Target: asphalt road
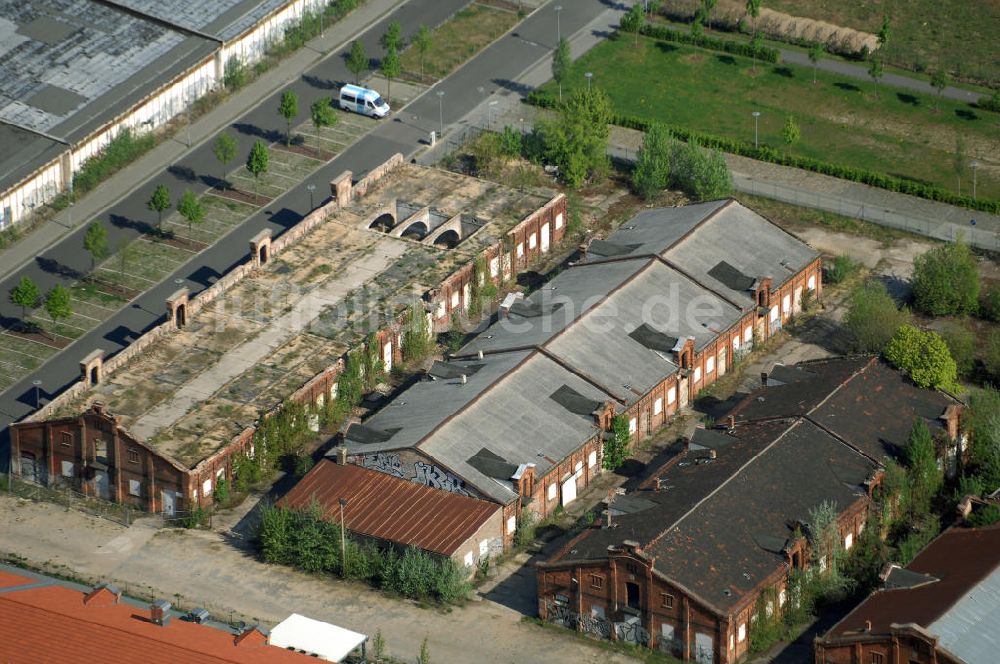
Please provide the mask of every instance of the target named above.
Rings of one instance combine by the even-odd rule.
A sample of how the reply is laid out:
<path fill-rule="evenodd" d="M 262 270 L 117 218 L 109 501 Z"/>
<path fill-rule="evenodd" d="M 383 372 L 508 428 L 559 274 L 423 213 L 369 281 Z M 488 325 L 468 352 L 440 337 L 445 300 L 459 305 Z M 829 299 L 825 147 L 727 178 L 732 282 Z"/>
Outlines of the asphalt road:
<path fill-rule="evenodd" d="M 447 131 L 480 103 L 485 95 L 502 88 L 523 92 L 516 79 L 553 49 L 556 39 L 557 17 L 550 2 L 440 83 L 434 86 L 290 191 L 280 197 L 113 316 L 0 395 L 0 468 L 6 467 L 8 424 L 30 414 L 36 405 L 32 380 L 42 380 L 41 397 L 43 402 L 70 386 L 79 377 L 79 360 L 98 347 L 111 356 L 165 318 L 165 298 L 184 285 L 195 295 L 249 256 L 249 239 L 267 227 L 277 236 L 297 223 L 309 210 L 308 184 L 329 196 L 329 180 L 345 170 L 352 170 L 356 179 L 398 151 L 409 158 L 443 121 Z M 109 245 L 114 247 L 121 237 L 133 237 L 155 222 L 155 214 L 147 210 L 145 204 L 157 184 L 164 183 L 175 193 L 202 183 L 207 189 L 216 179 L 219 167 L 208 141 L 98 217 L 110 220 Z M 45 291 L 58 281 L 69 284 L 89 267 L 89 257 L 82 249 L 82 227 L 17 273 L 0 282 L 0 293 L 5 293 L 26 273 Z M 365 32 L 360 38 L 369 54 L 382 53 L 377 41 L 390 20 L 399 20 L 407 37 L 421 25 L 437 25 L 466 4 L 468 0 L 411 0 Z M 280 91 L 263 101 L 230 126 L 241 147 L 235 163 L 243 162 L 256 138 L 275 140 L 284 135 L 284 121 L 276 112 Z M 344 81 L 353 78 L 345 67 L 346 49 L 332 55 L 290 84 L 300 97 L 300 108 L 307 109 L 315 99 L 329 95 Z M 615 4 L 606 0 L 575 0 L 564 5 L 559 17 L 561 33 L 568 37 Z M 5 300 L 0 305 L 0 324 L 10 324 L 19 312 Z"/>

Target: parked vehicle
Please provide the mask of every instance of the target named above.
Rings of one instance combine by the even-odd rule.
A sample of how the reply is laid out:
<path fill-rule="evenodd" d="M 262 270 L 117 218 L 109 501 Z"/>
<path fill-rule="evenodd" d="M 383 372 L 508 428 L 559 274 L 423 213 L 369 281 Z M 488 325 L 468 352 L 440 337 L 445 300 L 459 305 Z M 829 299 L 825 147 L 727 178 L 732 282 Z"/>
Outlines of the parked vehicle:
<path fill-rule="evenodd" d="M 377 118 L 382 118 L 388 115 L 390 111 L 390 107 L 375 90 L 349 84 L 341 88 L 339 96 L 339 104 L 342 109 Z"/>

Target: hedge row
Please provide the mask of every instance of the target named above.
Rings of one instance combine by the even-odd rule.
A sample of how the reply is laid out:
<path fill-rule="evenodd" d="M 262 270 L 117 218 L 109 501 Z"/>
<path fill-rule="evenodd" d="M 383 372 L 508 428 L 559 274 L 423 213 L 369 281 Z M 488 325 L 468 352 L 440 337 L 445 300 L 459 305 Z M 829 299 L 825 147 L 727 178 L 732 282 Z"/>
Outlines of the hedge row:
<path fill-rule="evenodd" d="M 787 154 L 766 145 L 755 148 L 753 144 L 735 139 L 697 132 L 683 127 L 667 125 L 674 137 L 689 142 L 693 140 L 702 146 L 758 160 L 811 171 L 891 191 L 994 214 L 1000 214 L 1000 201 L 980 198 L 975 200 L 970 196 L 956 194 L 940 187 L 867 169 L 840 165 L 808 157 Z M 612 124 L 628 128 L 646 131 L 652 122 L 646 119 L 615 113 Z M 556 98 L 536 91 L 528 94 L 527 103 L 546 108 L 556 108 L 559 102 Z"/>
<path fill-rule="evenodd" d="M 697 36 L 661 25 L 646 23 L 640 30 L 641 34 L 657 40 L 687 44 L 711 50 L 724 52 L 747 57 L 755 57 L 763 62 L 778 63 L 780 53 L 778 49 L 767 47 L 762 47 L 755 50 L 749 43 L 732 40 L 727 40 L 703 35 Z"/>

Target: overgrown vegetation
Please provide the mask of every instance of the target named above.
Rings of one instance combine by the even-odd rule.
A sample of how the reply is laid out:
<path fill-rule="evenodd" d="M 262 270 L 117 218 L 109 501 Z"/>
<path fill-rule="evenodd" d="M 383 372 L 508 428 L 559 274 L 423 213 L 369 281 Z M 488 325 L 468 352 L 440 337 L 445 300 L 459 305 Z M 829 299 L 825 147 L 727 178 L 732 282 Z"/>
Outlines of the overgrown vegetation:
<path fill-rule="evenodd" d="M 836 284 L 844 282 L 858 271 L 860 266 L 854 259 L 847 255 L 837 255 L 832 262 L 824 271 L 824 282 L 830 284 Z"/>
<path fill-rule="evenodd" d="M 920 387 L 959 391 L 957 384 L 957 367 L 944 340 L 934 331 L 924 331 L 912 325 L 907 324 L 899 327 L 885 347 L 885 356 L 888 361 L 907 374 L 914 383 Z"/>
<path fill-rule="evenodd" d="M 126 166 L 151 149 L 156 145 L 156 135 L 150 132 L 137 136 L 128 128 L 122 130 L 99 152 L 85 161 L 74 175 L 72 195 L 63 194 L 70 197 L 67 203 L 90 191 L 103 181 Z"/>
<path fill-rule="evenodd" d="M 884 284 L 877 281 L 870 281 L 859 286 L 852 292 L 847 311 L 844 318 L 844 325 L 850 335 L 854 349 L 859 352 L 874 353 L 881 352 L 893 337 L 901 326 L 910 322 L 911 317 L 907 310 L 899 308 L 888 292 Z"/>
<path fill-rule="evenodd" d="M 610 433 L 604 442 L 602 458 L 602 467 L 606 470 L 615 470 L 623 465 L 628 455 L 628 448 L 630 437 L 628 418 L 624 415 L 615 415 L 612 420 L 612 425 Z"/>
<path fill-rule="evenodd" d="M 960 239 L 956 242 L 939 245 L 919 256 L 914 260 L 913 288 L 915 308 L 929 315 L 937 316 L 958 314 L 963 315 L 976 313 L 979 305 L 980 284 L 978 268 L 976 260 L 968 246 Z"/>
<path fill-rule="evenodd" d="M 310 573 L 336 573 L 344 577 L 367 582 L 386 591 L 413 599 L 434 601 L 444 604 L 455 604 L 465 599 L 471 590 L 467 577 L 468 571 L 449 558 L 432 556 L 416 548 L 380 547 L 373 543 L 362 543 L 346 532 L 342 541 L 340 526 L 323 518 L 322 509 L 315 503 L 306 509 L 298 510 L 269 506 L 262 507 L 258 538 L 261 556 L 268 563 L 289 565 Z"/>
<path fill-rule="evenodd" d="M 695 141 L 684 143 L 673 139 L 668 128 L 655 124 L 650 126 L 644 138 L 643 144 L 637 155 L 637 160 L 632 179 L 633 189 L 644 198 L 651 199 L 668 187 L 681 190 L 698 201 L 715 200 L 726 197 L 732 191 L 732 178 L 724 157 L 720 152 L 701 149 Z"/>

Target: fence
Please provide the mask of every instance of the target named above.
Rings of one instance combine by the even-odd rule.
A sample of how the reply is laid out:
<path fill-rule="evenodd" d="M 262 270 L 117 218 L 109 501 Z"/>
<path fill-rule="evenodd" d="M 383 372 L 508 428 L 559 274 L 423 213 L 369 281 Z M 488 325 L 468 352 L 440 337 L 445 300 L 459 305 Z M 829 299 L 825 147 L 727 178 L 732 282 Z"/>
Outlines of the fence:
<path fill-rule="evenodd" d="M 760 181 L 748 176 L 733 174 L 733 183 L 736 190 L 797 205 L 821 210 L 945 241 L 953 241 L 960 237 L 970 245 L 989 250 L 1000 250 L 1000 229 L 991 229 L 975 223 L 977 212 L 969 211 L 969 222 L 962 224 L 940 219 L 934 219 L 912 212 L 904 214 L 888 208 L 850 198 L 801 189 L 791 185 Z"/>
<path fill-rule="evenodd" d="M 60 487 L 50 487 L 8 473 L 0 474 L 0 491 L 37 502 L 45 502 L 59 504 L 69 509 L 73 509 L 126 526 L 130 526 L 136 517 L 136 513 L 145 514 L 144 510 L 134 506 L 107 501 L 83 494 L 68 486 Z"/>

